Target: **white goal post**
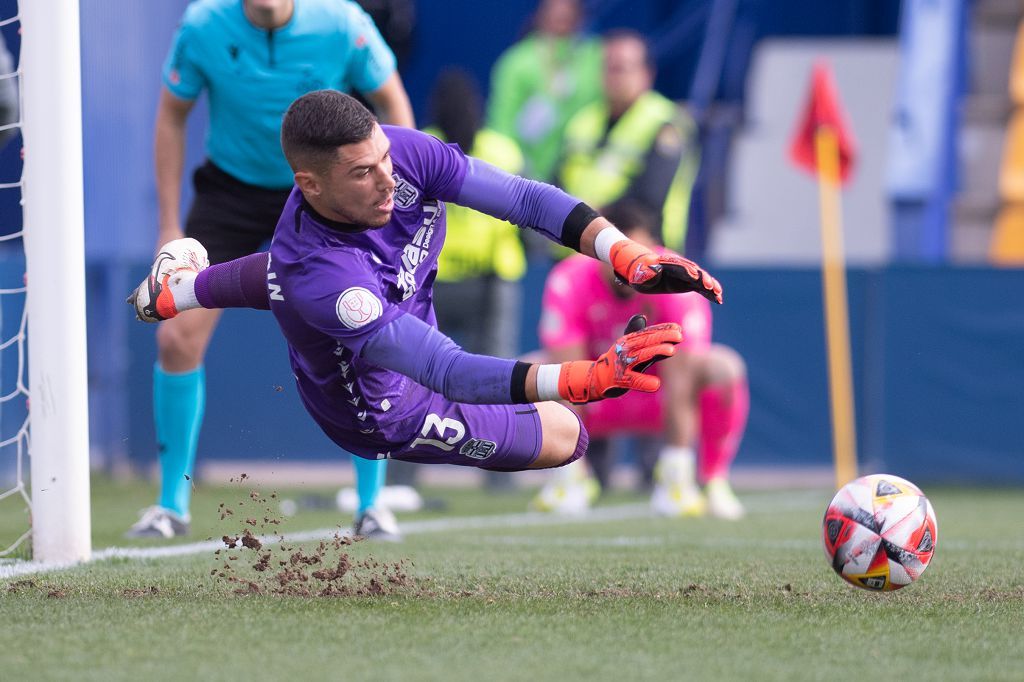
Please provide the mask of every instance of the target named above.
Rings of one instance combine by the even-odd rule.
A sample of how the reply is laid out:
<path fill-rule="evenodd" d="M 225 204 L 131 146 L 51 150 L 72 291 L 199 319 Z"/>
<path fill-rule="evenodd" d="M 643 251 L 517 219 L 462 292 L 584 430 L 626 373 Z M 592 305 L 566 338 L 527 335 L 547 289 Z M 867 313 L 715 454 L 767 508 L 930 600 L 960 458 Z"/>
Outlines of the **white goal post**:
<path fill-rule="evenodd" d="M 22 125 L 25 153 L 23 195 L 27 285 L 32 529 L 33 560 L 50 563 L 64 563 L 89 560 L 91 553 L 85 290 L 81 76 L 78 0 L 20 0 Z"/>

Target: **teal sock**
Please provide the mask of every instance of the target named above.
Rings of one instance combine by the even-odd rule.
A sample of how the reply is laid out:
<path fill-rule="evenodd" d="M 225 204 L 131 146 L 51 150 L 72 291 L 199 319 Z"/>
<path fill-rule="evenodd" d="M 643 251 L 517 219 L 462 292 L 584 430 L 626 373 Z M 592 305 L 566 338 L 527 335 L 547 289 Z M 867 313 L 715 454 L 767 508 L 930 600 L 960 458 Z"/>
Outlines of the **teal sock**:
<path fill-rule="evenodd" d="M 159 505 L 184 516 L 189 515 L 193 472 L 198 436 L 205 408 L 205 374 L 203 366 L 186 373 L 167 373 L 157 364 L 154 371 L 154 392 L 153 405 L 161 471 L 161 477 Z"/>
<path fill-rule="evenodd" d="M 352 459 L 355 472 L 356 488 L 359 500 L 358 515 L 375 505 L 379 494 L 385 482 L 387 459 L 371 460 L 353 455 Z"/>

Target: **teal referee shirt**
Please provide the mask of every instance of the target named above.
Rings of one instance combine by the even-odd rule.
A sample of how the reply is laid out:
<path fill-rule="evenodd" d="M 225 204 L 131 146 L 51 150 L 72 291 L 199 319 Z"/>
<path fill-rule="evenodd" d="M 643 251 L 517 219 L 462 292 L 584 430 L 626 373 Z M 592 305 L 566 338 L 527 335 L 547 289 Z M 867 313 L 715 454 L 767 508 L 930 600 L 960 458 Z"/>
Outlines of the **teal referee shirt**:
<path fill-rule="evenodd" d="M 282 117 L 293 100 L 312 90 L 331 88 L 346 91 L 372 92 L 380 87 L 395 70 L 395 58 L 370 18 L 356 3 L 345 0 L 295 0 L 293 14 L 287 25 L 271 30 L 256 27 L 245 17 L 242 0 L 196 0 L 186 9 L 164 67 L 163 82 L 174 96 L 194 101 L 204 88 L 208 91 L 210 119 L 206 140 L 206 156 L 217 166 L 245 183 L 273 189 L 291 188 L 294 178 L 281 149 L 279 137 Z"/>

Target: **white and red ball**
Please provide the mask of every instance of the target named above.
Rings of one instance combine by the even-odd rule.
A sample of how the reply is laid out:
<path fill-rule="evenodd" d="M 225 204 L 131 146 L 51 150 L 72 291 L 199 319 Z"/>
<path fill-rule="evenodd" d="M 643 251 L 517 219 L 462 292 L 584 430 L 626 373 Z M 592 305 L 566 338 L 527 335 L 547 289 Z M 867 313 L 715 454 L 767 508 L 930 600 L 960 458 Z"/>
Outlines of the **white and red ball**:
<path fill-rule="evenodd" d="M 885 474 L 876 474 L 859 478 L 845 485 L 838 491 L 827 509 L 823 522 L 824 549 L 831 566 L 844 580 L 860 588 L 876 591 L 890 591 L 899 589 L 919 578 L 932 559 L 937 542 L 937 523 L 932 505 L 919 488 L 903 478 Z"/>

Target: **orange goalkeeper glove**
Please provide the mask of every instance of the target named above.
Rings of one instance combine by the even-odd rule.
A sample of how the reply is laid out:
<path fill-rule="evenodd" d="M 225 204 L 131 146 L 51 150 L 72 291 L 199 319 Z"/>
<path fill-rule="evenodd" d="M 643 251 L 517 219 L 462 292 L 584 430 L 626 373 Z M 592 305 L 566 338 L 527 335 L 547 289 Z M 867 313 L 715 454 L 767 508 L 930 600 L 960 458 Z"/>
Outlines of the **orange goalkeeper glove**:
<path fill-rule="evenodd" d="M 625 238 L 612 245 L 609 252 L 611 263 L 618 279 L 622 282 L 643 293 L 680 293 L 694 291 L 719 304 L 723 302 L 721 285 L 717 280 L 692 261 L 669 252 L 661 255 L 638 243 Z"/>
<path fill-rule="evenodd" d="M 576 404 L 595 402 L 608 397 L 616 397 L 630 390 L 653 392 L 659 388 L 661 379 L 641 373 L 650 365 L 675 354 L 675 345 L 683 340 L 679 324 L 665 323 L 646 328 L 646 321 L 641 314 L 633 317 L 626 329 L 626 334 L 618 339 L 612 347 L 595 361 L 574 361 L 562 363 L 558 380 L 558 392 L 562 398 Z"/>

